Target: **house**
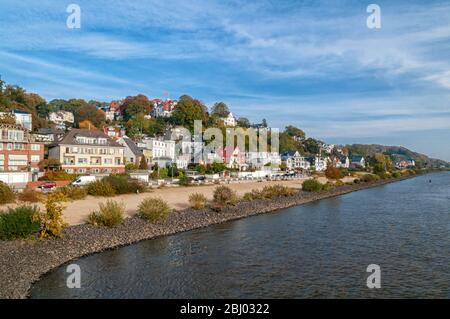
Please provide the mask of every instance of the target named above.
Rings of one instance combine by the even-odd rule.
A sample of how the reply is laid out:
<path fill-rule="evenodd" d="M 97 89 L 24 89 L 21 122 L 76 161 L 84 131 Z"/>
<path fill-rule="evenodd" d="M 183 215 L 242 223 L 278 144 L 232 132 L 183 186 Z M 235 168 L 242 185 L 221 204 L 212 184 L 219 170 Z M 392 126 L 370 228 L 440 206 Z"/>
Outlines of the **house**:
<path fill-rule="evenodd" d="M 125 136 L 126 132 L 125 129 L 119 126 L 106 126 L 104 127 L 103 128 L 103 132 L 108 136 L 115 140 L 116 140 L 124 136 Z"/>
<path fill-rule="evenodd" d="M 32 134 L 35 140 L 36 141 L 41 142 L 47 145 L 49 144 L 53 144 L 59 141 L 64 137 L 65 133 L 65 131 L 61 129 L 53 128 L 39 128 L 36 132 Z"/>
<path fill-rule="evenodd" d="M 228 168 L 239 169 L 239 170 L 244 169 L 248 166 L 246 163 L 245 158 L 245 154 L 241 153 L 238 147 L 220 147 L 222 148 L 218 148 L 216 152 L 218 156 L 222 163 L 224 163 Z"/>
<path fill-rule="evenodd" d="M 124 153 L 124 147 L 112 139 L 103 132 L 98 130 L 78 129 L 72 129 L 58 142 L 49 146 L 49 158 L 54 158 L 60 161 L 62 169 L 69 173 L 121 173 L 125 171 L 125 166 L 123 161 Z"/>
<path fill-rule="evenodd" d="M 350 161 L 348 157 L 349 156 L 340 155 L 342 156 L 332 156 L 330 159 L 331 164 L 337 168 L 349 168 L 350 166 Z"/>
<path fill-rule="evenodd" d="M 223 122 L 224 126 L 231 127 L 235 127 L 237 125 L 237 121 L 236 119 L 231 112 L 227 115 L 227 117 L 220 118 L 221 121 Z"/>
<path fill-rule="evenodd" d="M 0 116 L 10 115 L 10 116 L 14 117 L 17 125 L 20 125 L 26 129 L 30 131 L 32 130 L 32 114 L 28 112 L 15 109 L 10 112 L 0 112 Z"/>
<path fill-rule="evenodd" d="M 151 113 L 151 116 L 156 118 L 157 117 L 170 117 L 174 108 L 177 103 L 177 101 L 168 99 L 167 100 L 157 99 L 152 100 L 154 107 Z"/>
<path fill-rule="evenodd" d="M 56 124 L 56 127 L 61 129 L 65 129 L 67 123 L 69 124 L 73 124 L 74 122 L 74 117 L 73 113 L 67 111 L 59 110 L 61 111 L 53 112 L 49 113 L 48 120 Z"/>
<path fill-rule="evenodd" d="M 412 159 L 401 159 L 403 160 L 396 161 L 394 164 L 394 166 L 398 169 L 405 169 L 409 167 L 414 167 L 415 165 L 415 161 Z"/>
<path fill-rule="evenodd" d="M 35 173 L 39 172 L 38 163 L 44 159 L 44 144 L 41 142 L 35 141 L 34 138 L 27 129 L 20 125 L 16 124 L 0 124 L 0 171 L 30 171 Z"/>
<path fill-rule="evenodd" d="M 353 155 L 351 158 L 351 160 L 350 167 L 355 168 L 365 168 L 366 165 L 364 157 L 359 155 Z"/>
<path fill-rule="evenodd" d="M 124 156 L 123 156 L 125 165 L 126 164 L 133 164 L 137 166 L 139 166 L 141 160 L 144 155 L 142 149 L 137 146 L 129 137 L 125 136 L 123 136 L 117 140 L 117 143 L 123 146 L 124 146 Z"/>
<path fill-rule="evenodd" d="M 328 160 L 329 159 L 318 156 L 314 156 L 316 157 L 309 157 L 305 159 L 310 163 L 310 167 L 314 168 L 317 171 L 325 171 L 327 167 L 327 164 Z"/>
<path fill-rule="evenodd" d="M 326 153 L 330 154 L 333 150 L 335 147 L 335 145 L 333 144 L 329 144 L 323 143 L 321 147 Z"/>
<path fill-rule="evenodd" d="M 247 164 L 257 168 L 260 168 L 264 166 L 269 164 L 279 166 L 281 163 L 281 158 L 278 152 L 246 152 L 245 155 L 245 161 Z"/>
<path fill-rule="evenodd" d="M 140 141 L 136 143 L 139 148 L 147 149 L 151 151 L 151 159 L 152 163 L 158 164 L 158 167 L 164 167 L 170 165 L 175 162 L 175 141 L 169 140 L 165 140 L 157 138 L 145 138 Z"/>
<path fill-rule="evenodd" d="M 121 118 L 121 114 L 120 103 L 117 101 L 112 101 L 107 108 L 102 108 L 102 109 L 105 113 L 106 120 L 111 121 L 117 120 Z"/>
<path fill-rule="evenodd" d="M 306 158 L 302 156 L 301 155 L 298 151 L 287 151 L 289 152 L 284 152 L 281 156 L 281 160 L 285 162 L 286 163 L 286 167 L 290 170 L 298 170 L 300 169 L 305 170 L 309 169 L 311 165 L 310 162 L 308 162 Z"/>

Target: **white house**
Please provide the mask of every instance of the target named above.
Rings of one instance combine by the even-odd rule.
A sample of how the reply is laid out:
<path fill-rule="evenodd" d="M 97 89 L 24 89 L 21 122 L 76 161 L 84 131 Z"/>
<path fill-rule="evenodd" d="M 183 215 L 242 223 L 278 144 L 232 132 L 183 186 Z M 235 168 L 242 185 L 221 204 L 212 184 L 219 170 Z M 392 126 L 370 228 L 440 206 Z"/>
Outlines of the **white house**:
<path fill-rule="evenodd" d="M 73 113 L 67 111 L 59 110 L 61 111 L 53 112 L 49 113 L 48 120 L 56 124 L 57 128 L 59 128 L 63 129 L 66 127 L 66 123 L 74 124 L 74 117 Z"/>
<path fill-rule="evenodd" d="M 231 112 L 230 112 L 227 117 L 221 118 L 225 126 L 230 127 L 235 127 L 237 124 L 236 118 L 235 118 Z"/>
<path fill-rule="evenodd" d="M 15 109 L 10 112 L 0 112 L 0 116 L 4 116 L 7 115 L 12 116 L 15 118 L 16 124 L 20 125 L 24 128 L 30 131 L 32 130 L 32 117 L 31 113 Z"/>
<path fill-rule="evenodd" d="M 154 107 L 151 113 L 151 116 L 156 118 L 157 117 L 170 117 L 172 114 L 174 108 L 177 103 L 177 101 L 168 99 L 167 100 L 155 99 L 151 101 L 154 103 Z"/>
<path fill-rule="evenodd" d="M 310 164 L 305 157 L 301 156 L 301 154 L 297 151 L 290 151 L 282 154 L 281 159 L 286 162 L 286 167 L 291 170 L 294 169 L 303 169 L 305 170 L 310 168 Z"/>
<path fill-rule="evenodd" d="M 137 147 L 146 149 L 151 150 L 152 162 L 157 163 L 159 167 L 163 167 L 170 164 L 175 162 L 175 141 L 169 140 L 164 140 L 156 138 L 146 138 L 136 143 Z"/>
<path fill-rule="evenodd" d="M 364 157 L 359 155 L 353 155 L 351 159 L 351 166 L 357 168 L 365 168 L 366 165 Z"/>
<path fill-rule="evenodd" d="M 246 152 L 245 155 L 245 162 L 249 165 L 251 165 L 258 168 L 264 166 L 268 164 L 270 164 L 278 166 L 281 164 L 281 158 L 278 152 Z"/>

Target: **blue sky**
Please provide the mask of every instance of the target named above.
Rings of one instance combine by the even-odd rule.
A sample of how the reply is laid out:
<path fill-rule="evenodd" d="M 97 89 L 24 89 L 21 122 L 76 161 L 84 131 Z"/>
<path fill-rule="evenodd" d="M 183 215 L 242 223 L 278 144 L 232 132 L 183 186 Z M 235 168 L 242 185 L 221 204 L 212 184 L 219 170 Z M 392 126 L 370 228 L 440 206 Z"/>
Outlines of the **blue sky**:
<path fill-rule="evenodd" d="M 310 135 L 334 143 L 368 142 L 400 145 L 450 161 L 450 1 L 290 1 L 284 0 L 232 1 L 197 0 L 131 1 L 20 1 L 0 0 L 0 73 L 6 82 L 17 84 L 48 99 L 77 97 L 106 101 L 140 93 L 153 97 L 163 97 L 167 91 L 173 99 L 187 93 L 210 105 L 217 101 L 225 101 L 237 116 L 245 116 L 256 123 L 265 117 L 271 126 L 280 127 L 291 124 L 302 128 Z M 375 2 L 381 7 L 382 29 L 368 29 L 366 25 L 366 6 Z M 68 29 L 66 8 L 71 2 L 81 6 L 81 29 Z"/>

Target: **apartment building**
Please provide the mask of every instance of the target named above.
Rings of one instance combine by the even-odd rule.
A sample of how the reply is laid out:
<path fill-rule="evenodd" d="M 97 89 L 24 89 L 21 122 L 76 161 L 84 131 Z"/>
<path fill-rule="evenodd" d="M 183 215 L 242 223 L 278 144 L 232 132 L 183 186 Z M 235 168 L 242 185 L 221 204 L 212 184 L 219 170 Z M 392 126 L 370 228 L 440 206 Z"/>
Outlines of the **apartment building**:
<path fill-rule="evenodd" d="M 21 125 L 15 124 L 0 124 L 0 171 L 27 171 L 38 172 L 38 164 L 44 157 L 44 144 L 40 142 L 35 141 L 33 136 L 29 132 L 28 130 Z"/>
<path fill-rule="evenodd" d="M 49 158 L 55 158 L 60 161 L 62 169 L 69 173 L 121 173 L 125 171 L 124 158 L 124 147 L 112 139 L 103 132 L 97 130 L 77 129 L 73 129 L 66 134 L 62 140 L 55 144 L 49 146 Z"/>

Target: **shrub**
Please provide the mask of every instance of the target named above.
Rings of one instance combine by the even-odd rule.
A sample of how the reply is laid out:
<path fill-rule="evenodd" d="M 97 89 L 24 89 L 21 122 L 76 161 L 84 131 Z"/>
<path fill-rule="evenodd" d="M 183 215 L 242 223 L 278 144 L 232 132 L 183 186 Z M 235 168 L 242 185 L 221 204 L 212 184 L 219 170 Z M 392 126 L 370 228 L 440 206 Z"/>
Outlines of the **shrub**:
<path fill-rule="evenodd" d="M 103 182 L 106 182 L 110 184 L 114 190 L 116 194 L 123 194 L 136 193 L 145 191 L 145 185 L 140 181 L 136 179 L 132 179 L 128 174 L 114 174 L 116 175 L 111 175 L 107 177 L 103 178 Z"/>
<path fill-rule="evenodd" d="M 13 209 L 9 207 L 8 211 L 0 213 L 0 240 L 10 240 L 18 238 L 24 238 L 39 231 L 40 227 L 39 221 L 34 220 L 33 216 L 39 212 L 39 208 L 35 206 L 20 206 Z"/>
<path fill-rule="evenodd" d="M 383 172 L 376 175 L 380 177 L 380 179 L 388 179 L 392 176 L 387 172 Z"/>
<path fill-rule="evenodd" d="M 15 194 L 11 188 L 6 184 L 0 181 L 0 204 L 5 204 L 9 203 L 14 202 L 15 198 Z"/>
<path fill-rule="evenodd" d="M 398 178 L 402 176 L 402 173 L 397 171 L 398 172 L 395 172 L 391 175 L 395 178 Z"/>
<path fill-rule="evenodd" d="M 87 190 L 88 194 L 95 196 L 102 196 L 107 197 L 114 196 L 115 194 L 115 190 L 109 182 L 102 180 L 97 180 L 93 182 L 92 182 L 87 185 Z"/>
<path fill-rule="evenodd" d="M 192 193 L 189 197 L 189 203 L 192 208 L 197 209 L 201 209 L 205 207 L 206 205 L 207 199 L 203 194 L 199 193 Z"/>
<path fill-rule="evenodd" d="M 359 179 L 354 179 L 353 183 L 356 184 L 358 184 L 362 181 Z"/>
<path fill-rule="evenodd" d="M 341 178 L 341 171 L 337 168 L 334 166 L 330 165 L 326 168 L 325 172 L 325 176 L 330 179 L 337 179 Z"/>
<path fill-rule="evenodd" d="M 139 216 L 151 222 L 156 222 L 165 220 L 168 216 L 171 211 L 170 207 L 163 199 L 159 198 L 148 198 L 143 200 L 140 204 L 138 208 L 138 212 Z"/>
<path fill-rule="evenodd" d="M 40 236 L 42 238 L 58 237 L 61 236 L 63 229 L 67 226 L 64 222 L 62 216 L 63 207 L 62 202 L 67 201 L 65 195 L 61 193 L 56 192 L 48 195 L 45 204 L 45 211 L 43 212 L 40 211 L 35 213 L 33 217 L 33 221 L 39 221 L 42 226 Z"/>
<path fill-rule="evenodd" d="M 115 201 L 109 200 L 105 203 L 99 203 L 99 211 L 92 212 L 88 217 L 87 222 L 95 226 L 100 226 L 113 227 L 122 223 L 124 218 L 125 207 L 124 204 Z"/>
<path fill-rule="evenodd" d="M 378 175 L 370 174 L 365 174 L 365 175 L 361 177 L 361 181 L 366 182 L 372 182 L 380 180 L 380 177 Z"/>
<path fill-rule="evenodd" d="M 318 192 L 322 190 L 323 188 L 323 184 L 322 184 L 318 181 L 314 179 L 310 179 L 303 182 L 302 187 L 303 190 L 309 192 Z"/>
<path fill-rule="evenodd" d="M 68 180 L 72 181 L 73 180 L 79 176 L 78 174 L 71 174 L 64 171 L 48 171 L 50 172 L 46 172 L 39 180 L 50 181 L 63 181 Z"/>
<path fill-rule="evenodd" d="M 86 188 L 82 187 L 64 186 L 65 187 L 61 187 L 57 188 L 56 192 L 58 192 L 66 196 L 68 199 L 73 200 L 79 200 L 83 199 L 87 196 L 87 192 Z"/>
<path fill-rule="evenodd" d="M 18 199 L 23 202 L 36 203 L 42 200 L 42 194 L 39 192 L 35 190 L 30 188 L 27 188 L 17 195 Z"/>
<path fill-rule="evenodd" d="M 263 199 L 264 197 L 263 192 L 256 189 L 252 189 L 251 192 L 248 192 L 244 194 L 243 199 L 246 200 L 250 201 L 259 199 Z"/>
<path fill-rule="evenodd" d="M 222 185 L 223 186 L 217 186 L 214 191 L 213 195 L 213 199 L 214 203 L 220 206 L 225 206 L 229 204 L 235 204 L 237 200 L 237 196 L 235 192 L 230 188 L 226 186 Z"/>
<path fill-rule="evenodd" d="M 180 177 L 179 180 L 178 184 L 181 186 L 186 186 L 190 185 L 190 184 L 192 180 L 193 179 L 188 177 L 184 175 Z"/>
<path fill-rule="evenodd" d="M 336 187 L 339 187 L 345 185 L 345 183 L 341 180 L 337 180 L 335 184 Z"/>

